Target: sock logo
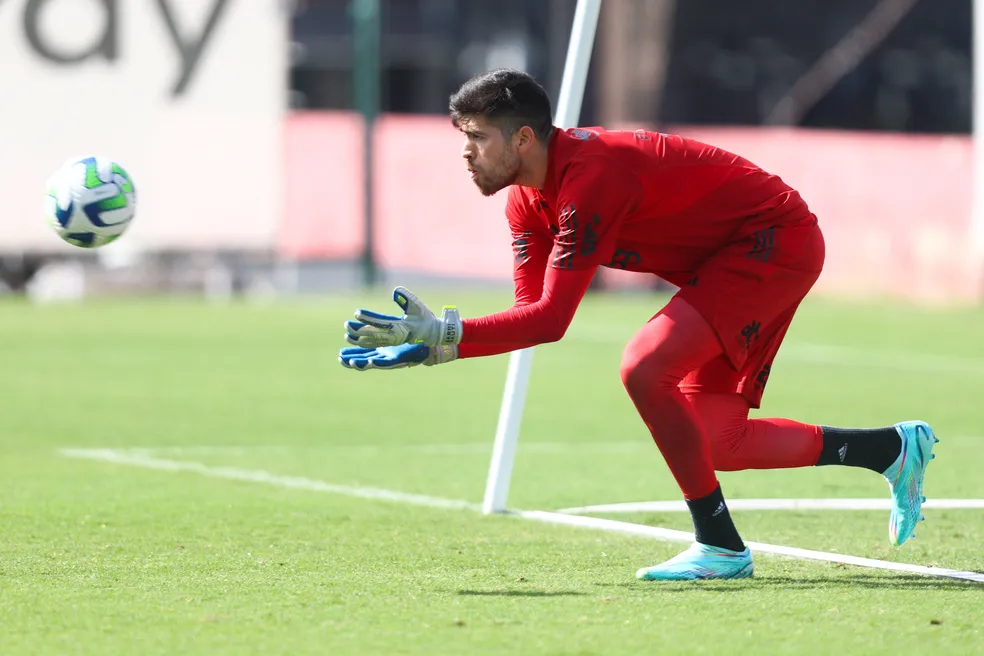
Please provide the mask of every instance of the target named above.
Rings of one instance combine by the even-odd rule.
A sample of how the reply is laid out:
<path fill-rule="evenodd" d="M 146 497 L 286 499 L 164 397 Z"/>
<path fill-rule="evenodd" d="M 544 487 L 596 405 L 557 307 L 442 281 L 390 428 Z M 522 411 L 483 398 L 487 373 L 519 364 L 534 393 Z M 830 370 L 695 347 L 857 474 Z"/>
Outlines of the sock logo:
<path fill-rule="evenodd" d="M 844 444 L 838 451 L 839 458 L 841 463 L 844 463 L 848 449 L 848 445 Z"/>
<path fill-rule="evenodd" d="M 722 513 L 726 510 L 726 504 L 722 501 L 717 508 L 712 514 L 712 517 L 716 517 Z"/>

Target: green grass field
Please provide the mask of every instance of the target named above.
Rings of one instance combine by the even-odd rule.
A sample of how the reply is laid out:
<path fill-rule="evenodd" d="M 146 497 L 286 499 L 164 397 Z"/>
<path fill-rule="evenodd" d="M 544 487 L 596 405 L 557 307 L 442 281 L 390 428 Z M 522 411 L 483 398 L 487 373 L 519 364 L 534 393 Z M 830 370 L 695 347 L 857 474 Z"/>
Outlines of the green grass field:
<path fill-rule="evenodd" d="M 34 307 L 11 300 L 0 305 L 0 653 L 6 654 L 899 654 L 969 654 L 983 650 L 984 585 L 760 554 L 754 580 L 672 585 L 636 582 L 634 570 L 672 556 L 686 545 L 601 531 L 550 525 L 507 516 L 484 516 L 470 506 L 445 508 L 367 497 L 370 488 L 480 504 L 509 357 L 463 361 L 433 369 L 356 373 L 337 365 L 343 321 L 359 303 L 386 309 L 387 290 L 359 300 L 351 297 L 214 307 L 190 301 L 99 301 L 76 307 Z M 815 300 L 804 307 L 772 375 L 762 413 L 839 425 L 882 425 L 913 417 L 931 421 L 942 439 L 925 485 L 929 498 L 983 498 L 984 312 L 914 310 L 888 305 L 847 305 Z M 509 505 L 526 510 L 680 498 L 668 471 L 620 386 L 618 368 L 623 343 L 666 299 L 650 296 L 590 297 L 563 341 L 537 350 Z M 885 511 L 734 511 L 745 539 L 915 564 L 984 571 L 984 511 L 929 509 L 914 541 L 897 550 L 888 545 Z M 885 498 L 885 481 L 863 469 L 819 469 L 721 474 L 726 496 L 737 498 Z M 414 290 L 435 304 L 455 300 L 466 317 L 507 307 L 508 294 Z M 691 530 L 687 515 L 667 512 L 607 516 L 622 521 Z M 65 456 L 63 449 L 94 449 L 128 463 Z"/>

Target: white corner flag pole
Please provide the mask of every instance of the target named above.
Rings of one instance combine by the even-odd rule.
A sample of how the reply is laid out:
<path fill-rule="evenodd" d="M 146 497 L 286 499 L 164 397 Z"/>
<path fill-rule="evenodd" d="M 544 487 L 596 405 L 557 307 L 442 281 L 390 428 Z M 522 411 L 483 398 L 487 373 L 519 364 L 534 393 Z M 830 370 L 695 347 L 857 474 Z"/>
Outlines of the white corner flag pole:
<path fill-rule="evenodd" d="M 984 0 L 972 0 L 972 42 L 973 46 L 972 87 L 972 159 L 973 163 L 971 221 L 971 240 L 972 253 L 975 267 L 984 261 L 984 55 L 980 49 L 984 47 Z"/>
<path fill-rule="evenodd" d="M 505 511 L 512 470 L 531 369 L 534 348 L 530 347 L 511 354 L 506 383 L 501 407 L 483 504 L 483 513 L 488 514 Z M 554 122 L 558 128 L 576 127 L 578 123 L 602 0 L 578 0 L 575 12 Z"/>

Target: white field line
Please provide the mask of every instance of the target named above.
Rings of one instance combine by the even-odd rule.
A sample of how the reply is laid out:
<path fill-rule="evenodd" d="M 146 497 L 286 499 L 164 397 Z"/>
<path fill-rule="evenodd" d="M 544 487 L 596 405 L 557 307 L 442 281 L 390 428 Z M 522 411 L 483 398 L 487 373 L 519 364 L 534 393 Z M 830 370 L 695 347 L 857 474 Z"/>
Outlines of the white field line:
<path fill-rule="evenodd" d="M 279 487 L 298 489 L 362 498 L 388 501 L 439 508 L 481 510 L 481 504 L 459 501 L 370 487 L 338 485 L 301 477 L 276 475 L 260 470 L 249 470 L 231 467 L 211 466 L 196 462 L 170 460 L 155 458 L 142 453 L 110 449 L 64 449 L 59 452 L 66 457 L 86 459 L 173 472 L 191 472 L 210 477 L 267 484 Z"/>
<path fill-rule="evenodd" d="M 727 502 L 729 511 L 824 510 L 891 510 L 891 499 L 886 498 L 813 498 L 785 499 L 729 499 Z M 671 512 L 687 512 L 688 508 L 685 502 L 681 500 L 663 501 L 633 502 L 596 505 L 559 509 L 559 513 L 575 515 L 598 513 Z M 984 509 L 984 499 L 937 499 L 931 498 L 922 504 L 923 509 Z"/>
<path fill-rule="evenodd" d="M 865 558 L 847 555 L 753 542 L 745 543 L 754 552 L 785 556 L 795 558 L 847 564 L 864 567 L 979 582 L 984 584 L 984 573 L 930 567 Z M 639 536 L 684 542 L 692 542 L 694 538 L 693 533 L 599 518 L 540 511 L 517 511 L 510 514 L 527 519 L 554 524 L 590 528 Z"/>
<path fill-rule="evenodd" d="M 277 476 L 264 471 L 210 466 L 203 463 L 160 459 L 148 456 L 144 453 L 110 449 L 64 449 L 59 452 L 66 457 L 79 458 L 173 472 L 190 472 L 209 477 L 259 483 L 282 487 L 438 508 L 481 510 L 481 505 L 463 501 L 451 500 L 369 487 L 336 485 L 300 477 Z M 891 562 L 769 544 L 747 542 L 752 551 L 797 558 L 849 564 L 864 567 L 980 582 L 984 583 L 984 574 L 979 573 Z M 693 541 L 692 533 L 598 518 L 543 511 L 510 511 L 507 515 L 530 520 L 689 543 Z"/>

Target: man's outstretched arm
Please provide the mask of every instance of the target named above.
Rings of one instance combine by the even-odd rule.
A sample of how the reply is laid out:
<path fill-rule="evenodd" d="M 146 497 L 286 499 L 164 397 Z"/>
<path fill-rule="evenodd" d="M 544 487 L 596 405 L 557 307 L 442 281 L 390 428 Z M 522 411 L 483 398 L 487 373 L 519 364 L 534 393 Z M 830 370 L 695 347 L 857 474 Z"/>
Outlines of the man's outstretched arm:
<path fill-rule="evenodd" d="M 455 358 L 488 355 L 560 340 L 566 332 L 600 264 L 609 262 L 614 252 L 619 227 L 637 203 L 641 192 L 637 181 L 605 160 L 571 164 L 558 200 L 556 235 L 552 241 L 544 240 L 544 226 L 532 230 L 539 218 L 528 214 L 510 216 L 514 238 L 516 304 L 507 311 L 462 321 L 455 310 L 446 308 L 440 319 L 407 289 L 397 288 L 393 297 L 405 312 L 402 318 L 364 310 L 356 312 L 357 321 L 346 323 L 347 341 L 363 348 L 419 343 L 430 346 L 454 346 Z M 523 252 L 516 251 L 517 235 L 527 238 Z"/>
<path fill-rule="evenodd" d="M 562 338 L 572 321 L 579 305 L 591 283 L 597 267 L 593 266 L 587 269 L 565 270 L 551 267 L 547 269 L 542 296 L 536 302 L 524 305 L 518 305 L 506 311 L 477 318 L 463 320 L 461 346 L 466 347 L 472 345 L 505 344 L 534 345 L 555 342 Z"/>
<path fill-rule="evenodd" d="M 455 346 L 455 358 L 477 357 L 507 352 L 559 340 L 565 333 L 594 276 L 597 265 L 574 269 L 545 266 L 550 250 L 549 241 L 546 248 L 534 248 L 539 252 L 516 266 L 516 302 L 511 309 L 479 318 L 462 320 L 454 308 L 446 307 L 440 317 L 407 288 L 399 287 L 394 290 L 393 299 L 403 311 L 403 316 L 387 315 L 364 309 L 357 310 L 354 321 L 346 321 L 346 340 L 355 346 L 370 349 L 417 343 L 429 346 Z M 564 263 L 561 254 L 565 246 L 554 247 L 554 261 Z M 530 269 L 534 270 L 536 277 L 530 275 Z"/>
<path fill-rule="evenodd" d="M 458 359 L 496 355 L 559 340 L 567 330 L 594 274 L 596 267 L 587 270 L 567 271 L 548 268 L 542 297 L 534 303 L 518 304 L 507 311 L 474 319 L 461 320 L 450 332 L 462 335 L 460 343 L 401 343 L 383 346 L 355 346 L 342 349 L 339 356 L 340 363 L 347 368 L 362 371 L 373 369 L 394 369 L 442 364 Z M 367 317 L 365 310 L 356 314 L 361 319 L 358 330 L 363 332 L 368 328 L 386 330 L 382 324 L 368 325 L 365 320 L 376 321 Z M 408 290 L 397 288 L 393 295 L 397 302 L 410 296 L 416 299 Z M 370 341 L 364 336 L 353 338 L 352 329 L 348 326 L 346 338 L 353 343 Z M 429 315 L 436 324 L 446 321 L 450 315 L 446 312 L 440 320 L 430 310 L 424 310 L 423 315 Z M 369 313 L 389 325 L 404 319 Z M 438 335 L 449 331 L 437 326 L 427 332 Z M 501 339 L 508 339 L 514 335 L 515 341 L 494 341 Z M 469 335 L 475 336 L 475 340 L 468 340 Z"/>
<path fill-rule="evenodd" d="M 542 252 L 539 294 L 527 294 L 527 298 L 536 297 L 535 301 L 517 305 L 504 312 L 463 321 L 461 345 L 525 343 L 531 345 L 558 341 L 564 336 L 600 265 L 611 262 L 620 226 L 641 198 L 641 188 L 633 176 L 627 175 L 607 159 L 574 162 L 567 169 L 564 182 L 557 197 L 557 232 L 552 240 L 550 253 Z"/>
<path fill-rule="evenodd" d="M 593 277 L 595 269 L 566 271 L 550 268 L 547 272 L 543 295 L 539 301 L 514 307 L 506 311 L 474 319 L 461 320 L 446 309 L 440 319 L 406 288 L 396 288 L 394 298 L 400 306 L 413 312 L 400 317 L 383 315 L 365 310 L 356 311 L 357 321 L 346 323 L 346 339 L 355 346 L 342 349 L 339 356 L 340 363 L 347 368 L 363 371 L 371 369 L 391 369 L 442 364 L 458 359 L 495 355 L 559 340 L 566 331 Z M 413 299 L 409 308 L 404 305 L 409 297 Z M 452 335 L 461 335 L 458 342 L 453 341 Z M 425 317 L 426 324 L 421 324 L 419 317 Z"/>

